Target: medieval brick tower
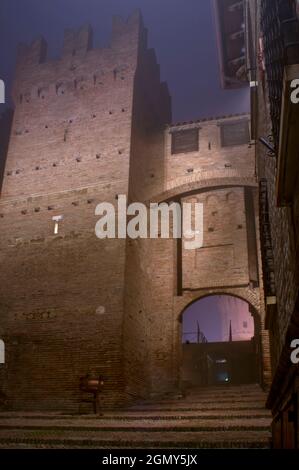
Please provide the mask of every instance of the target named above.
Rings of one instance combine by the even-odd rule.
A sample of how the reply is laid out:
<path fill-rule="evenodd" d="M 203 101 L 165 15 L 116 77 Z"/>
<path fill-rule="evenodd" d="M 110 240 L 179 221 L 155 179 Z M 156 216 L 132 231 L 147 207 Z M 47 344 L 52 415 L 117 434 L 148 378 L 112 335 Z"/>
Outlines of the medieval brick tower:
<path fill-rule="evenodd" d="M 107 244 L 95 237 L 95 205 L 103 201 L 115 203 L 118 194 L 128 194 L 130 160 L 136 124 L 142 129 L 154 123 L 156 129 L 170 120 L 170 102 L 166 86 L 160 84 L 159 69 L 152 50 L 147 49 L 146 34 L 139 13 L 134 13 L 125 24 L 120 18 L 114 18 L 111 46 L 106 49 L 92 49 L 92 33 L 89 27 L 65 33 L 62 57 L 56 61 L 47 61 L 45 42 L 41 39 L 20 49 L 14 88 L 15 113 L 1 197 L 1 337 L 5 339 L 7 361 L 1 377 L 4 390 L 14 408 L 66 408 L 77 400 L 79 377 L 87 373 L 102 374 L 105 378 L 105 400 L 108 405 L 121 404 L 123 397 L 123 384 L 121 346 L 123 311 L 124 306 L 125 240 L 115 240 Z M 55 235 L 53 216 L 63 216 Z M 148 101 L 145 114 L 142 103 L 144 94 Z"/>
<path fill-rule="evenodd" d="M 1 388 L 13 409 L 78 409 L 79 377 L 88 373 L 104 375 L 103 403 L 107 406 L 118 406 L 134 398 L 166 393 L 177 389 L 180 382 L 181 340 L 181 318 L 186 307 L 198 299 L 213 294 L 233 295 L 247 301 L 254 316 L 257 336 L 263 362 L 260 376 L 263 383 L 270 379 L 268 341 L 260 299 L 262 284 L 259 255 L 254 148 L 250 144 L 248 115 L 208 119 L 196 122 L 171 125 L 171 105 L 167 86 L 161 82 L 154 51 L 147 48 L 146 33 L 139 13 L 134 13 L 127 22 L 114 18 L 111 46 L 105 49 L 92 49 L 92 32 L 88 27 L 65 33 L 62 58 L 51 61 L 46 58 L 46 43 L 42 39 L 20 49 L 14 90 L 15 112 L 0 203 L 1 256 L 0 295 L 1 320 L 0 335 L 6 345 L 6 363 L 0 370 Z M 180 239 L 97 239 L 94 230 L 96 221 L 95 208 L 100 201 L 116 204 L 119 193 L 127 195 L 130 202 L 198 201 L 204 203 L 204 248 L 186 251 Z M 59 217 L 58 230 L 54 220 Z"/>

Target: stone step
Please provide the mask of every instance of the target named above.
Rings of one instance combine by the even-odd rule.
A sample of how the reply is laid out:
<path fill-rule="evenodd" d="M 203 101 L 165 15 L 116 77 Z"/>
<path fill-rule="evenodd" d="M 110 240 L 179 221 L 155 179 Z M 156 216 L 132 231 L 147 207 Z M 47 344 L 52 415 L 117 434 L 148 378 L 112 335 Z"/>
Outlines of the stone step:
<path fill-rule="evenodd" d="M 123 430 L 127 432 L 144 431 L 152 432 L 161 431 L 165 432 L 170 431 L 186 432 L 213 431 L 228 429 L 240 430 L 244 429 L 257 430 L 261 429 L 265 430 L 269 430 L 270 421 L 270 417 L 264 418 L 228 418 L 224 419 L 215 417 L 214 419 L 199 418 L 191 422 L 187 419 L 179 420 L 157 420 L 145 419 L 133 422 L 129 420 L 113 420 L 115 421 L 103 420 L 94 421 L 86 420 L 60 420 L 50 421 L 44 420 L 34 421 L 26 420 L 26 422 L 20 420 L 11 422 L 11 420 L 1 421 L 0 426 L 0 431 L 9 430 L 54 430 L 75 431 L 79 430 L 105 432 Z"/>
<path fill-rule="evenodd" d="M 264 391 L 259 384 L 250 384 L 249 385 L 235 386 L 230 386 L 226 385 L 222 386 L 217 386 L 195 387 L 184 387 L 184 391 L 191 394 L 220 393 L 264 393 Z M 170 396 L 171 394 L 167 395 Z M 172 395 L 175 396 L 175 394 Z"/>
<path fill-rule="evenodd" d="M 162 399 L 144 400 L 144 401 L 149 403 L 153 402 L 157 403 L 164 402 L 179 402 L 183 400 L 186 401 L 191 401 L 204 400 L 206 401 L 214 399 L 224 399 L 222 400 L 237 399 L 250 400 L 252 401 L 256 399 L 266 399 L 267 395 L 263 393 L 245 394 L 245 393 L 215 394 L 212 393 L 208 394 L 192 394 L 180 397 L 176 397 L 172 398 L 168 397 Z"/>
<path fill-rule="evenodd" d="M 247 432 L 235 430 L 196 432 L 155 432 L 155 433 L 139 431 L 139 432 L 130 433 L 119 431 L 100 433 L 96 431 L 91 432 L 81 431 L 75 433 L 63 430 L 47 431 L 40 430 L 36 431 L 0 431 L 0 447 L 21 448 L 21 447 L 36 448 L 135 448 L 177 448 L 181 447 L 186 448 L 270 448 L 270 433 L 266 431 L 245 430 Z"/>
<path fill-rule="evenodd" d="M 4 423 L 19 423 L 33 421 L 37 422 L 44 421 L 50 422 L 55 420 L 68 421 L 72 422 L 76 420 L 93 422 L 94 421 L 117 420 L 129 420 L 133 421 L 146 419 L 151 420 L 183 420 L 181 419 L 195 420 L 200 418 L 211 419 L 220 418 L 224 419 L 237 418 L 243 419 L 252 418 L 267 418 L 271 416 L 270 411 L 264 409 L 250 410 L 245 409 L 235 410 L 224 410 L 226 409 L 209 410 L 203 409 L 205 410 L 195 410 L 183 412 L 179 411 L 166 411 L 161 414 L 146 411 L 142 412 L 133 411 L 121 413 L 117 412 L 109 414 L 105 413 L 102 415 L 93 415 L 89 414 L 85 415 L 41 415 L 37 414 L 33 415 L 16 415 L 14 414 L 10 415 L 0 414 L 0 425 Z"/>
<path fill-rule="evenodd" d="M 268 397 L 264 394 L 222 394 L 218 395 L 210 394 L 203 395 L 192 395 L 180 398 L 174 398 L 172 399 L 168 398 L 164 399 L 144 400 L 149 403 L 153 402 L 157 403 L 164 402 L 179 402 L 183 400 L 186 401 L 195 401 L 202 400 L 207 401 L 215 399 L 227 400 L 231 399 L 235 400 L 236 399 L 250 400 L 252 401 L 256 399 L 265 399 Z"/>
<path fill-rule="evenodd" d="M 254 406 L 260 405 L 261 407 L 265 407 L 265 400 L 256 400 L 252 401 L 244 400 L 220 400 L 217 399 L 213 400 L 203 400 L 193 401 L 169 402 L 147 403 L 141 403 L 130 408 L 130 410 L 151 409 L 154 407 L 156 409 L 168 407 L 173 409 L 183 407 L 188 407 L 193 409 L 198 409 L 198 407 L 204 408 L 207 406 L 211 407 L 217 405 L 220 407 L 220 405 L 225 406 L 228 408 L 234 405 L 247 405 L 248 409 Z"/>
<path fill-rule="evenodd" d="M 7 412 L 0 413 L 0 447 L 23 448 L 148 448 L 270 448 L 270 431 L 271 413 L 265 409 L 266 394 L 257 385 L 243 387 L 214 388 L 188 390 L 185 397 L 175 396 L 157 400 L 143 401 L 128 409 L 104 411 L 102 415 L 89 415 L 51 413 Z"/>
<path fill-rule="evenodd" d="M 236 409 L 246 409 L 248 410 L 265 409 L 265 401 L 259 401 L 249 402 L 237 401 L 233 402 L 229 401 L 225 402 L 221 402 L 217 401 L 213 402 L 200 402 L 188 403 L 184 402 L 174 403 L 176 404 L 167 403 L 163 403 L 143 404 L 137 405 L 131 408 L 130 407 L 130 411 L 135 411 L 139 412 L 148 410 L 149 411 L 162 411 L 160 412 L 169 411 L 189 411 L 227 409 L 225 410 Z"/>
<path fill-rule="evenodd" d="M 196 395 L 194 394 L 179 398 L 174 398 L 172 399 L 168 398 L 164 399 L 148 400 L 140 401 L 130 408 L 133 409 L 137 408 L 141 406 L 150 406 L 155 405 L 156 407 L 160 406 L 171 405 L 179 405 L 182 403 L 190 405 L 195 404 L 206 404 L 213 403 L 217 402 L 226 404 L 235 403 L 241 403 L 245 402 L 252 403 L 261 403 L 265 404 L 267 399 L 267 395 L 263 393 L 247 394 L 239 394 L 222 394 L 218 395 L 212 394 L 200 394 Z"/>
<path fill-rule="evenodd" d="M 255 387 L 246 387 L 248 388 L 242 387 L 221 388 L 215 387 L 204 387 L 200 389 L 193 389 L 187 388 L 183 391 L 192 394 L 197 395 L 201 394 L 201 395 L 209 393 L 214 394 L 227 394 L 242 393 L 247 394 L 264 393 L 263 389 L 262 388 L 257 386 L 257 387 L 253 386 Z"/>
<path fill-rule="evenodd" d="M 198 388 L 200 387 L 185 387 L 184 390 L 186 390 L 190 392 L 191 393 L 195 392 L 196 393 L 203 393 L 207 392 L 224 393 L 229 392 L 227 393 L 234 392 L 242 392 L 251 393 L 263 391 L 262 387 L 258 385 L 246 385 L 248 386 L 242 385 L 244 386 L 209 386 Z"/>
<path fill-rule="evenodd" d="M 250 393 L 252 394 L 239 393 L 231 394 L 233 393 L 220 394 L 216 394 L 210 393 L 212 394 L 198 394 L 200 395 L 193 394 L 189 396 L 187 395 L 186 397 L 178 399 L 173 399 L 159 400 L 162 401 L 181 401 L 182 399 L 188 401 L 207 400 L 218 399 L 222 400 L 235 399 L 252 400 L 259 399 L 266 400 L 267 396 L 266 394 L 260 393 Z"/>
<path fill-rule="evenodd" d="M 130 416 L 136 419 L 145 415 L 145 414 L 161 416 L 169 416 L 173 415 L 180 416 L 186 414 L 192 416 L 195 414 L 200 414 L 205 413 L 218 415 L 219 413 L 228 414 L 232 413 L 235 414 L 241 413 L 242 415 L 251 414 L 269 413 L 269 411 L 265 409 L 264 403 L 250 403 L 224 404 L 215 402 L 217 403 L 206 404 L 204 405 L 196 403 L 191 406 L 181 403 L 177 405 L 170 406 L 167 404 L 156 407 L 156 404 L 146 405 L 140 405 L 128 410 L 108 411 L 104 411 L 103 414 L 106 418 L 116 416 L 121 417 Z M 75 418 L 85 419 L 92 418 L 97 419 L 99 416 L 91 414 L 83 414 L 61 415 L 56 413 L 52 413 L 8 412 L 2 412 L 0 415 L 0 420 L 5 419 L 21 418 L 22 419 L 57 419 L 57 417 L 64 419 L 77 419 Z"/>

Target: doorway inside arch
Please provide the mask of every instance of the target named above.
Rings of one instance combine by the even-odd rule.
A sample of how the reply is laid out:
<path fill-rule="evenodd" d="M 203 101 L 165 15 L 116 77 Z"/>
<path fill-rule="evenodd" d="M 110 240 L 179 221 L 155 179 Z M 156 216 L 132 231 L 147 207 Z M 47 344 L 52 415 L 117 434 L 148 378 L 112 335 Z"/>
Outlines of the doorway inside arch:
<path fill-rule="evenodd" d="M 250 307 L 247 302 L 236 297 L 225 295 L 216 295 L 203 298 L 193 303 L 185 309 L 182 315 L 182 347 L 181 380 L 183 388 L 198 386 L 251 384 L 259 382 L 260 370 L 260 363 L 259 328 L 257 320 L 250 311 Z"/>

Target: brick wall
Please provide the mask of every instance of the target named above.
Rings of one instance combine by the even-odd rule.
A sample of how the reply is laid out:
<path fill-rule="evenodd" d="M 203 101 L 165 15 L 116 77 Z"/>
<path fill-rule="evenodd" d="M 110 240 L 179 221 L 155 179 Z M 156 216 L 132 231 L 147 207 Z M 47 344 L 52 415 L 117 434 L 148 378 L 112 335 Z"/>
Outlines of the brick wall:
<path fill-rule="evenodd" d="M 221 124 L 238 121 L 248 120 L 249 115 L 240 115 L 231 117 L 202 120 L 197 123 L 172 126 L 167 129 L 165 137 L 165 151 L 166 155 L 165 162 L 165 189 L 178 185 L 187 177 L 191 176 L 198 179 L 206 179 L 220 175 L 224 178 L 233 174 L 236 176 L 250 176 L 254 175 L 254 168 L 255 162 L 253 156 L 254 148 L 250 146 L 250 141 L 245 145 L 222 147 L 221 142 L 221 132 L 220 128 Z M 187 130 L 195 127 L 199 129 L 199 150 L 194 152 L 189 152 L 185 154 L 180 153 L 173 155 L 171 153 L 171 133 L 178 129 Z"/>
<path fill-rule="evenodd" d="M 126 392 L 131 398 L 154 396 L 176 390 L 181 380 L 182 343 L 181 318 L 183 310 L 192 302 L 207 295 L 222 293 L 242 298 L 248 302 L 255 319 L 255 333 L 261 356 L 259 367 L 260 381 L 268 385 L 271 375 L 268 342 L 269 338 L 264 326 L 264 311 L 260 303 L 261 268 L 258 262 L 260 254 L 257 237 L 259 228 L 255 173 L 255 151 L 247 144 L 223 149 L 220 145 L 219 129 L 215 121 L 205 123 L 205 146 L 200 139 L 200 152 L 171 155 L 169 127 L 165 131 L 164 145 L 165 151 L 157 159 L 162 161 L 160 179 L 164 176 L 163 186 L 153 178 L 151 186 L 146 186 L 147 176 L 139 166 L 131 167 L 130 180 L 136 201 L 139 193 L 147 202 L 164 200 L 181 202 L 202 202 L 204 207 L 204 247 L 198 250 L 186 251 L 179 240 L 158 239 L 154 240 L 131 240 L 127 242 L 126 283 L 126 296 L 123 345 L 124 349 Z M 147 142 L 147 150 L 150 146 L 149 140 L 139 139 L 138 146 L 139 157 L 146 154 L 146 149 L 142 150 L 142 143 Z M 189 166 L 194 168 L 193 176 L 186 176 Z M 193 124 L 179 126 L 183 129 L 189 129 Z M 230 161 L 230 166 L 226 168 L 225 161 Z M 208 142 L 213 142 L 210 150 Z M 196 171 L 203 167 L 205 171 Z M 153 153 L 158 149 L 153 146 Z"/>
<path fill-rule="evenodd" d="M 251 305 L 260 325 L 257 334 L 263 336 L 262 344 L 264 373 L 268 371 L 267 340 L 263 327 L 263 312 L 259 300 L 261 280 L 253 277 L 257 267 L 253 252 L 259 256 L 256 235 L 258 224 L 254 195 L 256 186 L 254 149 L 248 144 L 221 148 L 219 124 L 241 117 L 222 118 L 199 122 L 199 152 L 170 155 L 170 132 L 178 126 L 165 127 L 171 118 L 171 105 L 167 86 L 160 82 L 159 68 L 153 51 L 146 48 L 146 31 L 138 14 L 133 14 L 126 23 L 119 19 L 114 20 L 111 48 L 92 49 L 90 28 L 66 32 L 62 59 L 47 61 L 45 54 L 46 44 L 41 40 L 22 48 L 18 62 L 14 93 L 16 107 L 0 205 L 1 253 L 0 295 L 1 321 L 0 334 L 7 344 L 7 363 L 0 371 L 1 385 L 14 409 L 56 409 L 79 410 L 79 377 L 87 373 L 104 375 L 105 381 L 103 403 L 106 407 L 118 406 L 133 398 L 157 395 L 174 390 L 180 384 L 181 338 L 180 321 L 182 312 L 190 302 L 205 295 L 221 293 L 240 296 Z M 170 239 L 100 240 L 95 237 L 95 206 L 102 201 L 117 204 L 117 194 L 127 194 L 129 201 L 187 200 L 191 196 L 204 203 L 204 249 L 187 254 L 180 241 Z M 55 236 L 52 216 L 64 215 Z M 195 123 L 179 126 L 187 129 Z"/>
<path fill-rule="evenodd" d="M 283 348 L 285 343 L 285 338 L 291 315 L 293 314 L 298 293 L 298 270 L 296 258 L 296 236 L 294 222 L 296 219 L 296 209 L 293 215 L 291 207 L 277 207 L 277 200 L 276 191 L 277 159 L 260 143 L 258 143 L 258 173 L 260 179 L 265 178 L 267 181 L 267 185 L 269 209 L 269 214 L 271 229 L 272 245 L 274 256 L 274 268 L 276 291 L 276 313 L 271 319 L 270 336 L 271 334 L 271 356 L 274 375 Z M 258 135 L 264 138 L 272 134 L 272 125 L 269 112 L 269 105 L 267 84 L 265 81 L 265 87 L 260 86 L 258 90 L 258 104 L 259 110 L 257 122 Z"/>
<path fill-rule="evenodd" d="M 0 192 L 1 190 L 6 157 L 9 141 L 11 127 L 13 115 L 13 111 L 10 109 L 6 109 L 0 116 L 0 172 Z"/>
<path fill-rule="evenodd" d="M 278 170 L 281 157 L 288 162 L 292 159 L 291 135 L 290 130 L 296 123 L 296 116 L 292 109 L 292 119 L 286 122 L 287 104 L 282 105 L 282 98 L 285 87 L 283 76 L 292 60 L 289 47 L 293 46 L 292 53 L 297 53 L 297 47 L 287 41 L 288 31 L 281 28 L 282 22 L 287 25 L 286 19 L 292 16 L 291 7 L 295 13 L 296 2 L 289 1 L 273 2 L 248 0 L 247 4 L 251 25 L 247 24 L 249 37 L 252 26 L 251 37 L 256 39 L 252 42 L 250 72 L 254 87 L 252 89 L 252 121 L 257 139 L 261 138 L 270 144 L 270 148 L 257 141 L 257 164 L 258 176 L 266 187 L 269 214 L 266 221 L 270 226 L 270 236 L 265 237 L 272 243 L 272 247 L 261 238 L 263 263 L 267 270 L 264 274 L 271 285 L 265 293 L 261 288 L 262 299 L 261 308 L 266 310 L 267 325 L 270 342 L 272 373 L 267 405 L 271 410 L 274 418 L 272 424 L 274 448 L 287 448 L 296 447 L 295 440 L 298 441 L 298 434 L 296 426 L 297 418 L 290 419 L 290 410 L 296 407 L 298 391 L 298 366 L 291 364 L 291 341 L 298 336 L 298 289 L 299 285 L 298 268 L 298 207 L 299 191 L 297 186 L 288 201 L 289 206 L 280 206 L 279 188 L 282 176 Z M 280 146 L 285 139 L 288 143 L 288 148 L 281 153 Z M 290 24 L 294 28 L 296 21 L 295 16 Z M 294 435 L 294 443 L 288 438 Z M 270 297 L 272 304 L 266 305 Z M 261 212 L 265 213 L 263 206 Z"/>
<path fill-rule="evenodd" d="M 209 287 L 243 285 L 249 285 L 247 233 L 245 210 L 244 188 L 227 188 L 220 189 L 197 195 L 196 202 L 202 203 L 204 208 L 204 247 L 194 250 L 187 250 L 183 248 L 183 289 L 192 289 Z M 195 196 L 184 197 L 182 202 L 190 202 L 194 200 Z"/>
<path fill-rule="evenodd" d="M 105 406 L 121 405 L 123 401 L 122 326 L 123 319 L 125 259 L 125 240 L 100 240 L 96 238 L 94 230 L 97 219 L 94 214 L 96 205 L 103 201 L 117 204 L 117 194 L 128 194 L 132 128 L 136 85 L 141 76 L 135 72 L 143 66 L 151 52 L 146 49 L 146 33 L 140 17 L 136 12 L 126 23 L 119 19 L 114 19 L 111 46 L 105 49 L 92 49 L 90 28 L 84 28 L 77 32 L 66 31 L 62 58 L 54 61 L 45 58 L 45 43 L 41 40 L 23 48 L 20 52 L 14 89 L 15 113 L 6 166 L 0 206 L 1 244 L 1 261 L 0 300 L 2 320 L 0 332 L 6 343 L 7 361 L 1 371 L 2 387 L 14 409 L 79 409 L 79 377 L 87 373 L 104 375 L 105 381 L 103 401 Z M 59 233 L 55 236 L 52 216 L 63 215 L 64 219 L 59 225 Z M 157 87 L 158 75 L 148 75 L 149 87 L 152 79 Z"/>

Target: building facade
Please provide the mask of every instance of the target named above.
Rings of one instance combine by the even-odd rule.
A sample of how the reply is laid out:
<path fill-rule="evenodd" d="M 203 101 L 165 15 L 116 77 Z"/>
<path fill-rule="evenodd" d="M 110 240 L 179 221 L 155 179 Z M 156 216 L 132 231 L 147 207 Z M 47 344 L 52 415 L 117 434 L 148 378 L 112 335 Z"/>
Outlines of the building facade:
<path fill-rule="evenodd" d="M 298 143 L 299 107 L 291 101 L 292 80 L 299 78 L 299 37 L 298 2 L 291 0 L 275 1 L 262 0 L 258 1 L 248 0 L 246 4 L 247 20 L 247 38 L 252 38 L 247 49 L 247 61 L 252 93 L 252 125 L 257 141 L 257 154 L 259 187 L 262 260 L 264 276 L 264 301 L 266 312 L 266 325 L 269 330 L 270 336 L 273 377 L 267 404 L 273 414 L 273 444 L 275 448 L 294 448 L 299 446 L 298 379 L 298 365 L 292 363 L 291 358 L 292 351 L 291 344 L 294 339 L 299 338 L 298 269 L 299 214 Z"/>
<path fill-rule="evenodd" d="M 244 87 L 248 86 L 246 69 L 245 38 L 245 12 L 243 0 L 212 0 L 214 15 L 218 54 L 220 74 L 221 84 L 224 89 L 231 89 Z"/>
<path fill-rule="evenodd" d="M 92 31 L 87 26 L 77 31 L 66 31 L 62 57 L 54 61 L 47 60 L 45 43 L 42 39 L 20 49 L 14 87 L 15 110 L 0 202 L 1 258 L 0 291 L 0 336 L 5 342 L 6 362 L 0 369 L 1 389 L 11 409 L 46 410 L 78 410 L 80 400 L 79 379 L 86 374 L 104 376 L 102 406 L 117 407 L 134 400 L 176 391 L 180 385 L 180 366 L 182 358 L 181 320 L 184 310 L 193 302 L 208 295 L 223 294 L 239 297 L 247 302 L 253 316 L 260 360 L 260 383 L 269 385 L 271 376 L 268 336 L 265 326 L 265 312 L 261 298 L 263 287 L 259 238 L 258 195 L 255 154 L 250 135 L 250 119 L 248 115 L 222 117 L 171 125 L 171 102 L 166 83 L 161 83 L 154 51 L 147 48 L 146 33 L 140 14 L 136 12 L 125 22 L 119 18 L 114 19 L 111 46 L 104 49 L 92 48 Z M 96 207 L 99 202 L 110 202 L 116 206 L 119 195 L 126 195 L 129 202 L 202 202 L 204 209 L 204 247 L 187 251 L 181 239 L 99 239 L 95 235 Z"/>

